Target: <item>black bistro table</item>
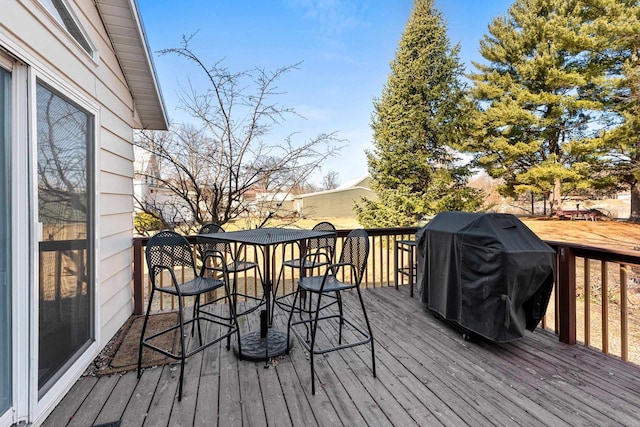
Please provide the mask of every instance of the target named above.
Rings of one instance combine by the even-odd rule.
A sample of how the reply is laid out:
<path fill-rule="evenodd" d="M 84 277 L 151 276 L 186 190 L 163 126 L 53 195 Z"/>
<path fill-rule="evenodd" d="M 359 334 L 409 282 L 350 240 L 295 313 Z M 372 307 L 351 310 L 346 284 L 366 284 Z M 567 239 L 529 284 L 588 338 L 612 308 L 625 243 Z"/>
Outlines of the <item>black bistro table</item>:
<path fill-rule="evenodd" d="M 198 241 L 215 242 L 235 242 L 259 246 L 263 254 L 263 292 L 266 307 L 261 313 L 261 330 L 247 333 L 241 336 L 241 352 L 237 348 L 233 349 L 241 360 L 262 361 L 283 354 L 287 349 L 287 333 L 270 327 L 267 323 L 270 318 L 272 286 L 273 286 L 271 269 L 272 261 L 272 250 L 276 245 L 297 242 L 303 242 L 311 238 L 326 237 L 334 233 L 327 231 L 319 231 L 285 228 L 259 228 L 221 233 L 197 234 Z"/>

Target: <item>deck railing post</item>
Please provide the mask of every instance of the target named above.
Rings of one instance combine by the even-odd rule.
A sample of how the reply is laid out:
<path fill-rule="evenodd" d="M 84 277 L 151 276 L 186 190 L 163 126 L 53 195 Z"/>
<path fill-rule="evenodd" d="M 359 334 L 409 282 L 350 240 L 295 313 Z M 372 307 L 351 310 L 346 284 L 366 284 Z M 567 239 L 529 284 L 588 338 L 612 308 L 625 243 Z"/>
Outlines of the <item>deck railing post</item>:
<path fill-rule="evenodd" d="M 144 285 L 143 280 L 144 276 L 143 253 L 142 239 L 134 239 L 133 246 L 134 253 L 133 278 L 134 304 L 134 315 L 140 315 L 144 314 Z"/>
<path fill-rule="evenodd" d="M 561 342 L 572 345 L 576 344 L 576 275 L 575 268 L 576 266 L 575 255 L 572 249 L 568 247 L 559 246 L 558 278 L 557 289 L 559 300 L 558 314 L 559 324 L 559 338 Z"/>

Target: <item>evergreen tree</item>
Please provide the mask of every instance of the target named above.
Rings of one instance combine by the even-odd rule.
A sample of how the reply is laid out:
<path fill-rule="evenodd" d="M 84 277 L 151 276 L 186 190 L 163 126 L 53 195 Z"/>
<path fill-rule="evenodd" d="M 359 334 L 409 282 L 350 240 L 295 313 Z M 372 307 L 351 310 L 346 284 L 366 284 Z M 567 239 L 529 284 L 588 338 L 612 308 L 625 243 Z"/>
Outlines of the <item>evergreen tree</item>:
<path fill-rule="evenodd" d="M 374 150 L 367 153 L 369 171 L 378 200 L 364 199 L 355 207 L 360 223 L 367 227 L 405 226 L 415 224 L 417 215 L 430 215 L 447 210 L 478 210 L 482 203 L 477 190 L 465 186 L 471 171 L 466 166 L 460 166 L 455 151 L 464 135 L 470 109 L 459 79 L 463 71 L 458 58 L 459 48 L 450 46 L 441 13 L 434 8 L 433 0 L 415 0 L 414 7 L 391 65 L 391 72 L 380 99 L 375 100 L 372 121 Z"/>
<path fill-rule="evenodd" d="M 489 26 L 489 32 L 480 43 L 480 51 L 489 64 L 474 64 L 479 72 L 470 76 L 474 82 L 473 95 L 481 108 L 476 116 L 474 137 L 469 148 L 476 153 L 476 160 L 491 176 L 503 179 L 502 194 L 512 196 L 532 191 L 550 198 L 551 208 L 559 207 L 562 194 L 591 187 L 604 175 L 597 172 L 602 169 L 601 142 L 597 135 L 604 128 L 602 111 L 604 106 L 601 98 L 587 95 L 588 89 L 605 77 L 606 67 L 588 59 L 585 49 L 590 40 L 582 32 L 585 28 L 585 10 L 580 0 L 517 0 L 511 7 L 506 17 L 497 17 Z"/>
<path fill-rule="evenodd" d="M 603 104 L 602 117 L 608 125 L 598 139 L 601 158 L 606 161 L 606 172 L 602 174 L 612 185 L 616 184 L 631 191 L 630 221 L 640 222 L 640 6 L 638 0 L 582 0 L 581 5 L 582 17 L 585 23 L 580 32 L 589 61 L 605 70 L 605 78 L 594 79 L 583 95 L 595 99 Z"/>

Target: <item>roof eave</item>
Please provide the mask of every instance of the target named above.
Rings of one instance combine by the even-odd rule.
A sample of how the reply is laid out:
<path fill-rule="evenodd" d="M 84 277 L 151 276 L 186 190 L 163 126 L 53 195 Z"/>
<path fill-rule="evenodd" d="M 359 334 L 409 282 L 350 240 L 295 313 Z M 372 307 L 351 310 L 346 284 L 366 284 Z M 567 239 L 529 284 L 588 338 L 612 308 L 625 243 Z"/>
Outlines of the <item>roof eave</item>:
<path fill-rule="evenodd" d="M 144 129 L 167 130 L 169 124 L 163 99 L 154 65 L 136 0 L 95 0 L 97 8 L 101 16 L 123 73 L 133 97 L 137 113 Z"/>

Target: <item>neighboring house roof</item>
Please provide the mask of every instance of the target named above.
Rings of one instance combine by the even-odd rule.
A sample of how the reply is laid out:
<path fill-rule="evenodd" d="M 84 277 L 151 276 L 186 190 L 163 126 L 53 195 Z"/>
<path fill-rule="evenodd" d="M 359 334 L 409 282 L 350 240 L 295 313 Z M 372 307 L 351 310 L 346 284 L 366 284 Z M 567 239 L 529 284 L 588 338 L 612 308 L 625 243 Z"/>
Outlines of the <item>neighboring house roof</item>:
<path fill-rule="evenodd" d="M 370 177 L 368 176 L 362 176 L 350 180 L 342 184 L 335 189 L 345 189 L 359 187 L 370 188 Z"/>
<path fill-rule="evenodd" d="M 98 9 L 135 102 L 135 107 L 144 129 L 164 130 L 168 129 L 168 120 L 163 100 L 139 11 L 135 0 L 94 0 Z"/>

